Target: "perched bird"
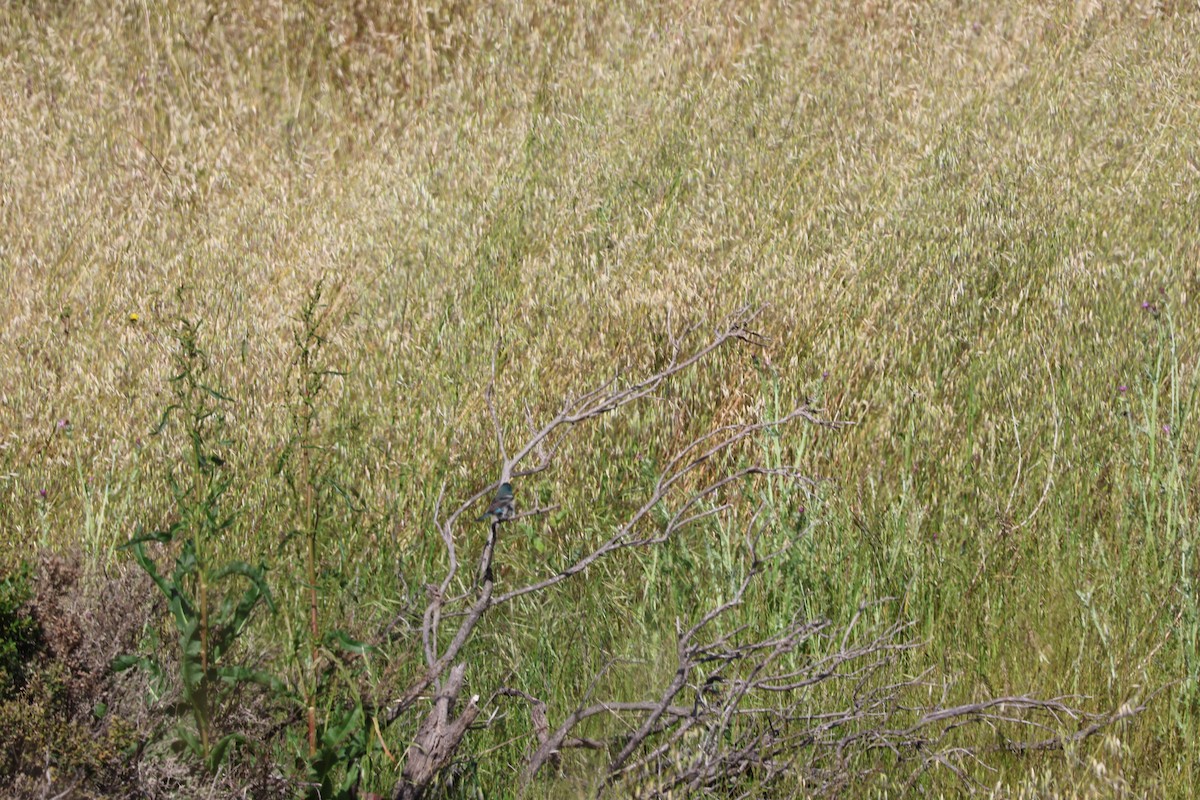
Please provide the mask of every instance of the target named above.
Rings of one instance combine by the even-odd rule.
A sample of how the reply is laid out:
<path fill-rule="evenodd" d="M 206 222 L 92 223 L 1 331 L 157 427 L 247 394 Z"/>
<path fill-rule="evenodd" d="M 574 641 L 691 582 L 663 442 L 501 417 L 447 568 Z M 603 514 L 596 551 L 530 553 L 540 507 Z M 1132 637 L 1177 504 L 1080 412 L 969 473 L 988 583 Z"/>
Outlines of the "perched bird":
<path fill-rule="evenodd" d="M 500 486 L 494 499 L 482 516 L 478 517 L 478 521 L 490 520 L 493 524 L 512 518 L 514 512 L 514 493 L 511 483 L 505 482 Z"/>

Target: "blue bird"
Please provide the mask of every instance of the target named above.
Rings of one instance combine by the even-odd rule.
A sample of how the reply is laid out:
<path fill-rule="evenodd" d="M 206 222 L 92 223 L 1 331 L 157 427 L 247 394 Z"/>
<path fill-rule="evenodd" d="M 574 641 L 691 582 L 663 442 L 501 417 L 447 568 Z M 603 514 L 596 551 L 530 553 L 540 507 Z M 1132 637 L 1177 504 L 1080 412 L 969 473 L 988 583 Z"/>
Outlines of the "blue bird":
<path fill-rule="evenodd" d="M 490 520 L 494 524 L 511 518 L 514 514 L 514 493 L 511 483 L 505 482 L 500 486 L 494 499 L 482 516 L 478 517 L 478 521 Z"/>

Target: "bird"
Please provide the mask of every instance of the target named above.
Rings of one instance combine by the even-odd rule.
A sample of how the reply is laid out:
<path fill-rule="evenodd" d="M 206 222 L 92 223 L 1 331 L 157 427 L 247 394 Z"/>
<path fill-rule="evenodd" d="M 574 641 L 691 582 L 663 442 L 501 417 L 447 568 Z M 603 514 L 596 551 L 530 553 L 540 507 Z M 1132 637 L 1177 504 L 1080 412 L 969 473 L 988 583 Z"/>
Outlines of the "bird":
<path fill-rule="evenodd" d="M 494 524 L 510 519 L 514 513 L 514 493 L 511 483 L 505 482 L 500 486 L 494 499 L 482 516 L 476 518 L 480 521 L 489 520 Z"/>

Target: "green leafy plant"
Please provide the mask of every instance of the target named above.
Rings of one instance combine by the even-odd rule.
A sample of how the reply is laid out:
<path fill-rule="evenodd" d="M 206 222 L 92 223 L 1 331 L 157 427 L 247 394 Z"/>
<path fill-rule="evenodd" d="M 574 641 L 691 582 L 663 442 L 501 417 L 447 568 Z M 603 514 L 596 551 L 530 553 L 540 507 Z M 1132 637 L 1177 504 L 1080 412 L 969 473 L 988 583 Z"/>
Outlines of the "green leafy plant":
<path fill-rule="evenodd" d="M 42 648 L 43 642 L 38 624 L 29 612 L 27 604 L 32 595 L 29 563 L 23 562 L 16 567 L 0 573 L 0 700 L 4 699 L 20 689 L 24 684 L 34 656 Z"/>
<path fill-rule="evenodd" d="M 293 328 L 293 354 L 289 366 L 291 436 L 277 464 L 277 471 L 289 484 L 294 524 L 288 536 L 303 541 L 305 618 L 301 669 L 303 684 L 299 691 L 304 707 L 304 744 L 296 749 L 313 797 L 351 797 L 361 777 L 361 761 L 371 750 L 370 724 L 355 690 L 357 673 L 344 676 L 355 700 L 347 704 L 332 682 L 340 673 L 332 668 L 339 663 L 337 653 L 362 655 L 371 649 L 343 631 L 322 629 L 320 600 L 321 536 L 327 524 L 330 491 L 343 499 L 348 495 L 331 476 L 329 443 L 320 426 L 320 403 L 330 379 L 343 373 L 329 367 L 325 353 L 337 299 L 336 291 L 330 293 L 322 280 L 306 295 Z"/>
<path fill-rule="evenodd" d="M 290 475 L 295 503 L 296 532 L 302 535 L 306 546 L 305 551 L 308 603 L 308 660 L 306 666 L 305 700 L 309 758 L 315 757 L 318 751 L 316 709 L 317 676 L 316 667 L 319 656 L 320 630 L 317 578 L 318 563 L 318 533 L 321 517 L 319 502 L 320 466 L 314 466 L 314 451 L 320 451 L 321 447 L 314 433 L 319 398 L 331 373 L 322 366 L 321 356 L 326 340 L 323 333 L 329 310 L 322 311 L 323 284 L 319 282 L 306 298 L 294 331 L 294 355 L 291 363 L 292 399 L 291 415 L 293 431 L 285 456 L 294 455 L 294 474 Z"/>
<path fill-rule="evenodd" d="M 316 746 L 301 757 L 310 797 L 331 798 L 338 800 L 354 797 L 362 775 L 362 763 L 372 750 L 371 723 L 360 701 L 346 707 L 339 705 L 324 710 L 324 717 L 316 739 Z M 304 747 L 310 746 L 306 739 Z M 331 695 L 322 695 L 331 699 Z"/>
<path fill-rule="evenodd" d="M 124 545 L 166 599 L 178 641 L 179 675 L 182 691 L 181 715 L 190 716 L 191 725 L 178 724 L 176 748 L 188 751 L 213 772 L 229 754 L 230 746 L 245 739 L 237 732 L 222 733 L 220 724 L 229 703 L 248 684 L 259 684 L 278 691 L 283 685 L 270 674 L 239 662 L 229 653 L 259 607 L 275 610 L 263 563 L 256 566 L 240 559 L 214 564 L 214 545 L 232 525 L 235 517 L 224 512 L 222 500 L 231 483 L 220 448 L 226 445 L 224 408 L 233 401 L 210 383 L 208 357 L 199 344 L 198 325 L 180 317 L 172 334 L 177 346 L 174 356 L 176 372 L 170 380 L 174 400 L 166 409 L 155 433 L 162 434 L 173 417 L 177 418 L 187 440 L 181 466 L 167 474 L 179 520 L 164 530 L 140 533 Z M 153 673 L 161 671 L 153 655 L 138 654 L 119 657 L 113 667 L 120 670 L 139 665 Z M 176 551 L 173 568 L 165 573 L 146 547 L 153 541 Z"/>

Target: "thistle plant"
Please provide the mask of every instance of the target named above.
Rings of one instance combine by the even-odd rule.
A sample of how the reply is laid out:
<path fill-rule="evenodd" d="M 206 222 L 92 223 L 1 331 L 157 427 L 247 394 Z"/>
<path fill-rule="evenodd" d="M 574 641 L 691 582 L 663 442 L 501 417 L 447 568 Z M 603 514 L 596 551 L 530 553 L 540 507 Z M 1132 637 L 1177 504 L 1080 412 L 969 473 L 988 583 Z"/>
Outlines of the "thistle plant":
<path fill-rule="evenodd" d="M 320 366 L 321 353 L 326 341 L 321 331 L 326 318 L 320 313 L 323 284 L 319 283 L 308 295 L 301 310 L 294 333 L 295 350 L 291 366 L 291 373 L 294 391 L 292 409 L 293 437 L 288 451 L 297 455 L 295 461 L 298 474 L 293 485 L 293 496 L 297 496 L 297 530 L 303 533 L 306 548 L 305 561 L 307 575 L 309 652 L 305 692 L 308 751 L 310 759 L 317 753 L 316 724 L 316 667 L 320 637 L 319 609 L 317 583 L 317 538 L 320 516 L 316 499 L 316 477 L 313 470 L 313 450 L 320 445 L 313 439 L 318 397 L 322 392 L 328 372 Z"/>
<path fill-rule="evenodd" d="M 171 334 L 177 346 L 173 355 L 174 374 L 170 379 L 172 398 L 154 432 L 160 436 L 174 421 L 186 440 L 179 463 L 166 474 L 178 519 L 165 529 L 139 533 L 124 545 L 166 598 L 178 641 L 179 675 L 183 697 L 178 709 L 192 724 L 178 724 L 176 748 L 190 752 L 211 772 L 217 769 L 233 744 L 245 738 L 236 732 L 221 732 L 221 722 L 231 699 L 250 682 L 278 688 L 281 684 L 270 675 L 232 659 L 231 650 L 260 606 L 275 611 L 265 576 L 266 567 L 239 560 L 216 563 L 217 543 L 235 521 L 234 515 L 225 513 L 222 501 L 233 479 L 221 449 L 227 447 L 225 409 L 234 401 L 212 385 L 208 356 L 200 346 L 198 324 L 180 317 Z M 152 654 L 124 655 L 113 665 L 117 670 L 139 666 L 156 673 L 160 668 Z M 155 541 L 175 553 L 173 569 L 164 573 L 146 546 Z"/>
<path fill-rule="evenodd" d="M 336 700 L 341 694 L 329 685 L 337 660 L 323 657 L 326 648 L 362 654 L 371 648 L 337 629 L 323 630 L 319 594 L 322 533 L 328 524 L 325 500 L 330 490 L 338 491 L 330 475 L 328 438 L 320 426 L 320 407 L 329 379 L 343 374 L 329 366 L 325 351 L 338 297 L 320 281 L 308 292 L 296 318 L 293 333 L 293 352 L 289 367 L 291 435 L 277 465 L 277 471 L 288 484 L 293 505 L 291 535 L 303 542 L 305 624 L 303 638 L 302 685 L 297 693 L 303 704 L 305 743 L 301 761 L 305 766 L 305 779 L 315 797 L 350 797 L 359 780 L 361 758 L 370 750 L 370 736 L 361 702 L 356 699 L 348 705 Z"/>

